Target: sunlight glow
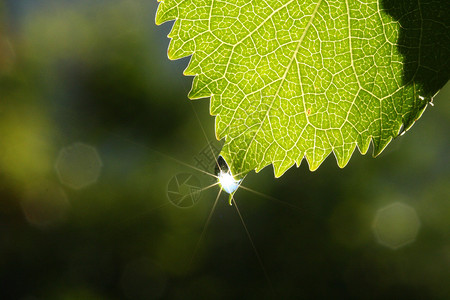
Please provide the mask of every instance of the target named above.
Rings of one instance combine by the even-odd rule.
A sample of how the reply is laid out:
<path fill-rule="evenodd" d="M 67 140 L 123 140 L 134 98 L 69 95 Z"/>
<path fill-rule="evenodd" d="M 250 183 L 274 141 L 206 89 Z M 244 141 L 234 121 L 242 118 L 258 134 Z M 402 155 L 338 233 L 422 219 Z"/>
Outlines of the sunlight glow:
<path fill-rule="evenodd" d="M 222 189 L 229 194 L 230 194 L 237 190 L 241 181 L 242 180 L 237 180 L 230 174 L 232 173 L 220 171 L 218 175 L 218 180 Z"/>

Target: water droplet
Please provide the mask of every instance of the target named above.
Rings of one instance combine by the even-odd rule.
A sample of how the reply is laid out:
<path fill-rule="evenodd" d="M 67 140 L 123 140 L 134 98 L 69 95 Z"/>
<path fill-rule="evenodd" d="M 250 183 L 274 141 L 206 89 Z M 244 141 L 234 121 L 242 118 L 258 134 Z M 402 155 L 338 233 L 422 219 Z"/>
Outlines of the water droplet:
<path fill-rule="evenodd" d="M 219 156 L 217 161 L 216 168 L 215 170 L 218 177 L 218 180 L 221 187 L 226 193 L 231 194 L 235 192 L 239 186 L 241 180 L 236 180 L 232 174 L 230 170 L 228 165 L 225 160 L 222 156 Z"/>
<path fill-rule="evenodd" d="M 405 130 L 404 124 L 402 123 L 398 132 L 398 136 L 402 136 L 404 135 L 406 131 Z"/>

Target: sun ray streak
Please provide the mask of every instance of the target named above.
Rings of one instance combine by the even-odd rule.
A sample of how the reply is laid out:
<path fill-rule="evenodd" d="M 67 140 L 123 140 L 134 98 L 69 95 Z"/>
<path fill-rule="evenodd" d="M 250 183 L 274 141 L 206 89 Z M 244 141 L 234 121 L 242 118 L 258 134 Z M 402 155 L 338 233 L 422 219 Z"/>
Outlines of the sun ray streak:
<path fill-rule="evenodd" d="M 215 182 L 217 183 L 214 183 L 206 187 L 202 188 L 198 190 L 196 190 L 196 193 L 200 193 L 209 189 L 212 187 L 213 187 L 219 184 L 219 182 Z M 182 202 L 183 200 L 184 202 L 184 198 L 193 194 L 191 193 L 189 194 L 188 194 L 180 200 L 178 204 Z M 176 194 L 177 192 L 172 191 L 168 191 L 168 193 L 171 193 Z"/>
<path fill-rule="evenodd" d="M 216 198 L 214 202 L 213 206 L 209 215 L 203 228 L 202 232 L 196 245 L 193 253 L 189 263 L 187 267 L 187 271 L 191 268 L 192 264 L 197 253 L 200 245 L 203 239 L 210 222 L 213 214 L 215 210 L 219 198 L 221 194 L 222 190 L 220 189 Z"/>
<path fill-rule="evenodd" d="M 275 296 L 275 292 L 273 288 L 273 286 L 266 270 L 263 263 L 258 251 L 250 234 L 238 207 L 235 201 L 233 196 L 231 194 L 232 199 L 230 200 L 233 202 L 240 219 L 247 235 L 260 266 L 263 272 L 270 289 L 273 296 Z"/>
<path fill-rule="evenodd" d="M 305 209 L 298 206 L 292 204 L 288 202 L 263 193 L 257 191 L 242 185 L 241 183 L 240 188 L 242 188 L 242 189 L 255 194 L 256 195 L 260 196 L 273 201 L 280 203 L 293 208 L 300 210 L 305 210 Z"/>
<path fill-rule="evenodd" d="M 218 178 L 218 176 L 191 165 L 184 162 L 175 158 L 158 151 L 149 147 L 146 147 L 149 149 L 154 152 L 158 153 L 158 154 L 178 163 L 185 166 L 202 173 L 215 178 Z"/>
<path fill-rule="evenodd" d="M 212 148 L 209 140 L 202 124 L 196 110 L 195 109 L 194 104 L 193 106 L 192 102 L 188 102 L 191 104 L 191 107 L 196 117 L 198 123 L 201 129 L 207 143 L 212 155 L 214 158 L 216 165 L 218 165 L 218 162 L 215 154 Z"/>
<path fill-rule="evenodd" d="M 256 195 L 260 196 L 273 201 L 284 205 L 306 213 L 315 217 L 316 218 L 320 219 L 324 219 L 325 218 L 321 216 L 312 212 L 312 211 L 307 209 L 282 200 L 272 196 L 259 192 L 250 188 L 246 187 L 241 184 L 240 187 L 241 188 L 246 191 L 253 193 Z"/>
<path fill-rule="evenodd" d="M 105 234 L 111 231 L 112 230 L 122 230 L 132 223 L 139 219 L 143 217 L 145 217 L 154 212 L 162 208 L 166 207 L 170 204 L 167 200 L 166 202 L 160 204 L 156 206 L 149 209 L 144 210 L 139 213 L 134 214 L 131 216 L 124 218 L 120 220 L 114 220 L 114 223 L 110 225 L 106 228 L 99 230 L 99 235 Z"/>

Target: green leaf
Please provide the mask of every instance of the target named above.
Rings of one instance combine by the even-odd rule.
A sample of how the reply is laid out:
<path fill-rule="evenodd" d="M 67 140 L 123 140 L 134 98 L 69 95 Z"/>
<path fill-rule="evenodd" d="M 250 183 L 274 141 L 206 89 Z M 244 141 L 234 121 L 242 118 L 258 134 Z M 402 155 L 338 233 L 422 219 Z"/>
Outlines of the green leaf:
<path fill-rule="evenodd" d="M 216 117 L 216 137 L 226 141 L 221 153 L 234 173 L 245 174 L 253 169 L 257 171 L 273 163 L 275 176 L 279 177 L 294 164 L 298 166 L 305 157 L 311 170 L 315 170 L 332 151 L 340 168 L 347 164 L 357 145 L 362 155 L 366 153 L 372 140 L 374 156 L 378 155 L 392 139 L 411 127 L 420 116 L 432 98 L 448 80 L 450 75 L 450 0 L 306 0 L 302 1 L 286 0 L 273 1 L 255 0 L 165 0 L 160 3 L 156 17 L 157 24 L 176 19 L 169 37 L 172 39 L 168 51 L 169 59 L 176 59 L 192 55 L 189 65 L 183 74 L 195 76 L 189 97 L 193 99 L 211 97 L 210 110 Z"/>

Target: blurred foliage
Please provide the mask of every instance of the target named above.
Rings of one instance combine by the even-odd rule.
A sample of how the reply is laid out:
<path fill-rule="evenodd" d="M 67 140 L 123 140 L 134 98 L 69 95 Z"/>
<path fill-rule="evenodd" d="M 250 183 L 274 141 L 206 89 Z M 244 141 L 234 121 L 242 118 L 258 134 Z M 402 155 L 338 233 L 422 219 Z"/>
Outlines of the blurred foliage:
<path fill-rule="evenodd" d="M 177 208 L 166 197 L 167 184 L 174 174 L 192 172 L 206 187 L 214 180 L 178 162 L 195 165 L 195 158 L 207 144 L 205 137 L 214 140 L 214 119 L 208 115 L 208 100 L 190 102 L 186 97 L 191 79 L 180 75 L 188 61 L 169 62 L 166 55 L 170 23 L 160 29 L 153 25 L 157 1 L 54 1 L 12 0 L 1 3 L 0 47 L 0 274 L 2 299 L 189 299 L 269 298 L 271 291 L 234 207 L 228 205 L 226 195 L 220 198 L 211 222 L 195 253 L 196 246 L 218 191 L 216 187 L 202 193 L 200 201 L 190 209 Z M 379 158 L 356 156 L 344 170 L 339 169 L 329 157 L 319 171 L 311 173 L 304 164 L 275 180 L 271 169 L 248 175 L 243 185 L 277 198 L 272 200 L 240 189 L 235 196 L 277 298 L 344 298 L 447 299 L 450 295 L 450 191 L 449 150 L 450 88 L 448 84 L 406 136 L 399 137 Z M 415 241 L 395 250 L 378 243 L 372 228 L 376 212 L 397 201 L 415 209 L 421 224 Z M 96 148 L 103 167 L 97 182 L 75 190 L 60 181 L 54 166 L 61 150 L 79 142 Z M 198 121 L 191 105 L 200 117 Z"/>

